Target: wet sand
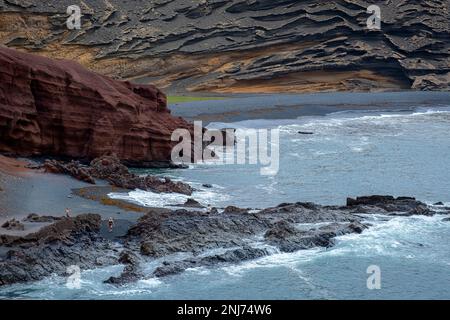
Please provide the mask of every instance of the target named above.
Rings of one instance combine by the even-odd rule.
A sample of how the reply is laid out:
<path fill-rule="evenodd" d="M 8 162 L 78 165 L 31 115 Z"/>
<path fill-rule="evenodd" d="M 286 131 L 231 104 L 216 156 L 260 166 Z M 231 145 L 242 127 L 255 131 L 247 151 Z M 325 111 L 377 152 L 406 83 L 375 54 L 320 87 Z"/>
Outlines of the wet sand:
<path fill-rule="evenodd" d="M 23 223 L 25 227 L 24 231 L 0 229 L 0 234 L 4 234 L 21 236 L 37 231 L 50 223 L 31 223 L 22 220 L 32 213 L 42 216 L 50 216 L 61 217 L 65 216 L 65 209 L 70 208 L 72 216 L 88 213 L 93 213 L 101 215 L 105 229 L 107 220 L 112 216 L 116 221 L 116 227 L 113 234 L 109 234 L 106 228 L 104 233 L 108 236 L 116 236 L 124 230 L 146 212 L 145 207 L 141 211 L 131 210 L 126 206 L 105 205 L 100 201 L 77 196 L 73 189 L 85 188 L 93 186 L 67 176 L 43 173 L 29 169 L 24 169 L 28 162 L 24 161 L 18 162 L 14 159 L 1 156 L 0 183 L 0 225 L 13 218 Z M 103 182 L 97 187 L 101 190 L 102 197 L 106 197 L 112 189 Z"/>

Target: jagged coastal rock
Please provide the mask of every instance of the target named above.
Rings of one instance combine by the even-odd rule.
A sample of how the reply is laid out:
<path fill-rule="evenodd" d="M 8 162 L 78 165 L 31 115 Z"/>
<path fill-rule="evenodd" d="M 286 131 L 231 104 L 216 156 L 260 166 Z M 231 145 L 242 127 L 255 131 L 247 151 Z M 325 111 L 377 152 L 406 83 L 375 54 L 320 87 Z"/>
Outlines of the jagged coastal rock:
<path fill-rule="evenodd" d="M 128 163 L 143 166 L 164 162 L 169 163 L 172 148 L 171 133 L 178 128 L 186 128 L 191 129 L 191 125 L 181 118 L 171 116 L 166 104 L 166 96 L 158 89 L 151 85 L 139 85 L 114 80 L 87 70 L 77 63 L 63 60 L 54 60 L 9 49 L 0 47 L 0 152 L 23 156 L 48 155 L 84 159 L 92 159 L 113 152 L 122 160 Z"/>
<path fill-rule="evenodd" d="M 71 218 L 65 218 L 43 228 L 37 232 L 23 237 L 17 236 L 0 236 L 0 247 L 5 248 L 2 252 L 0 259 L 0 286 L 21 282 L 26 282 L 39 280 L 53 273 L 64 275 L 67 271 L 67 266 L 76 265 L 83 269 L 92 268 L 117 262 L 116 253 L 109 243 L 99 236 L 101 222 L 100 215 L 86 214 Z"/>
<path fill-rule="evenodd" d="M 80 30 L 68 30 L 66 24 L 68 3 L 61 1 L 51 3 L 35 0 L 20 1 L 0 0 L 0 43 L 52 57 L 61 57 L 76 60 L 93 70 L 124 79 L 135 79 L 142 83 L 153 83 L 170 91 L 184 90 L 226 93 L 231 92 L 298 92 L 352 90 L 360 91 L 406 89 L 429 90 L 449 90 L 450 76 L 450 47 L 449 0 L 404 1 L 332 0 L 309 1 L 287 0 L 207 0 L 203 1 L 163 0 L 106 1 L 96 0 L 81 2 L 82 26 Z M 381 10 L 381 30 L 368 30 L 367 25 L 367 8 L 375 3 Z"/>
<path fill-rule="evenodd" d="M 37 168 L 42 168 L 46 173 L 62 174 L 66 174 L 71 176 L 78 180 L 92 184 L 96 184 L 96 179 L 100 179 L 108 181 L 113 186 L 125 189 L 133 189 L 150 190 L 159 193 L 178 193 L 188 195 L 192 195 L 194 189 L 187 183 L 177 181 L 173 181 L 167 177 L 161 178 L 149 175 L 141 176 L 131 173 L 126 166 L 124 166 L 115 154 L 113 155 L 106 155 L 92 160 L 89 165 L 85 165 L 77 161 L 72 161 L 67 163 L 56 160 L 47 160 Z"/>
<path fill-rule="evenodd" d="M 39 280 L 53 273 L 64 275 L 67 266 L 77 265 L 84 269 L 90 269 L 115 264 L 124 264 L 123 273 L 102 280 L 113 285 L 119 285 L 145 278 L 164 277 L 178 274 L 189 268 L 234 264 L 280 252 L 292 252 L 317 247 L 332 247 L 336 236 L 354 233 L 361 233 L 370 226 L 360 214 L 380 214 L 387 217 L 442 214 L 446 218 L 450 211 L 437 211 L 423 203 L 412 198 L 397 198 L 385 196 L 374 196 L 350 199 L 347 206 L 322 206 L 311 203 L 286 203 L 275 207 L 253 212 L 235 207 L 228 207 L 226 211 L 216 211 L 150 209 L 122 236 L 113 240 L 105 238 L 101 231 L 102 222 L 100 216 L 92 214 L 81 215 L 74 218 L 60 218 L 37 232 L 24 236 L 0 235 L 0 285 Z M 158 262 L 152 271 L 143 267 L 145 262 Z M 34 215 L 24 220 L 41 221 L 38 216 Z M 47 217 L 42 217 L 42 221 L 52 221 Z"/>

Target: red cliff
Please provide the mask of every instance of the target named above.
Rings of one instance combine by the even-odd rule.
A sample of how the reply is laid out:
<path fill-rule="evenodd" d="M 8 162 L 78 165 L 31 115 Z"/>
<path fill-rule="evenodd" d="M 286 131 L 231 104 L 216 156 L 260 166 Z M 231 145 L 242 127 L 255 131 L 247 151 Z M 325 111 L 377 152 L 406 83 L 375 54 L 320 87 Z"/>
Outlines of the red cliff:
<path fill-rule="evenodd" d="M 190 124 L 183 119 L 171 116 L 167 107 L 166 96 L 156 87 L 149 85 L 139 85 L 119 81 L 91 72 L 74 62 L 63 60 L 54 60 L 9 49 L 0 46 L 0 152 L 23 156 L 46 155 L 91 159 L 110 152 L 116 153 L 119 158 L 130 163 L 142 164 L 148 162 L 169 161 L 172 145 L 170 139 L 172 131 L 177 128 L 189 128 Z"/>

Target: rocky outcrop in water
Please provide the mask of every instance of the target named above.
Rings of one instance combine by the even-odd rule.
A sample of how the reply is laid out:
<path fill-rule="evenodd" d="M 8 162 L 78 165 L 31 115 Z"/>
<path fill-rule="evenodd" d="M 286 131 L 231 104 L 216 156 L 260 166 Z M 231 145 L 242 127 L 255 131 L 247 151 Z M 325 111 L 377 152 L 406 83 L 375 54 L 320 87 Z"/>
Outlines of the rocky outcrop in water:
<path fill-rule="evenodd" d="M 21 222 L 16 220 L 17 219 L 13 219 L 11 220 L 10 220 L 1 225 L 1 228 L 3 228 L 7 230 L 24 230 L 24 226 Z"/>
<path fill-rule="evenodd" d="M 0 0 L 0 42 L 25 50 L 32 50 L 48 56 L 74 59 L 94 70 L 117 77 L 155 83 L 172 91 L 186 90 L 193 91 L 235 92 L 292 92 L 391 89 L 448 90 L 450 81 L 450 43 L 449 0 L 397 1 L 341 0 L 300 1 L 296 0 L 207 0 L 203 1 L 165 0 L 152 1 L 138 0 L 125 2 L 116 0 L 81 2 L 82 30 L 66 30 L 67 2 L 51 3 L 36 0 L 20 1 Z M 370 15 L 366 10 L 372 3 L 381 7 L 381 30 L 368 30 L 366 22 Z"/>
<path fill-rule="evenodd" d="M 68 266 L 76 265 L 83 269 L 89 269 L 119 263 L 124 265 L 124 271 L 103 281 L 113 285 L 121 285 L 144 278 L 155 277 L 165 277 L 181 273 L 188 268 L 222 266 L 258 258 L 280 252 L 292 252 L 317 247 L 332 247 L 336 236 L 362 232 L 370 226 L 364 222 L 363 214 L 380 214 L 385 216 L 450 214 L 450 211 L 435 210 L 412 198 L 396 198 L 384 196 L 374 196 L 349 199 L 349 206 L 322 206 L 311 203 L 288 203 L 255 212 L 230 206 L 227 211 L 207 213 L 203 211 L 185 210 L 151 209 L 130 228 L 125 236 L 115 239 L 121 246 L 114 246 L 110 240 L 106 240 L 100 229 L 101 222 L 100 216 L 91 214 L 70 218 L 63 218 L 45 227 L 38 232 L 23 237 L 1 235 L 0 240 L 0 285 L 39 280 L 54 273 L 64 275 Z M 142 265 L 149 262 L 154 262 L 156 266 L 150 271 Z"/>
<path fill-rule="evenodd" d="M 23 156 L 46 155 L 92 160 L 91 159 L 113 152 L 122 160 L 130 164 L 138 164 L 144 166 L 163 162 L 170 163 L 172 146 L 171 135 L 176 128 L 191 128 L 187 122 L 180 118 L 171 116 L 166 103 L 166 96 L 153 85 L 139 85 L 114 80 L 87 70 L 77 63 L 63 60 L 54 60 L 9 49 L 0 46 L 0 152 Z"/>
<path fill-rule="evenodd" d="M 418 214 L 428 215 L 437 213 L 419 201 L 412 198 L 396 198 L 385 196 L 356 198 L 352 205 L 343 207 L 335 206 L 322 206 L 311 203 L 298 203 L 286 204 L 252 213 L 245 209 L 230 207 L 225 211 L 210 214 L 199 211 L 177 210 L 160 210 L 152 211 L 140 219 L 136 225 L 130 229 L 126 238 L 129 247 L 145 256 L 162 261 L 151 276 L 162 277 L 180 273 L 189 268 L 228 264 L 253 259 L 278 252 L 290 252 L 317 247 L 333 247 L 335 237 L 352 233 L 361 233 L 370 226 L 363 223 L 362 214 L 380 214 L 391 216 Z M 173 260 L 172 255 L 179 252 L 190 253 L 192 257 Z M 373 199 L 358 203 L 361 199 Z M 421 209 L 428 208 L 427 212 Z"/>
<path fill-rule="evenodd" d="M 117 263 L 117 254 L 108 242 L 101 238 L 98 234 L 101 222 L 100 216 L 91 214 L 70 218 L 65 218 L 41 229 L 37 232 L 23 237 L 15 236 L 0 236 L 0 247 L 4 249 L 0 255 L 0 286 L 21 282 L 26 282 L 40 280 L 52 274 L 65 275 L 69 266 L 77 266 L 82 269 L 92 268 L 110 264 Z"/>
<path fill-rule="evenodd" d="M 102 179 L 107 181 L 113 186 L 120 188 L 134 190 L 134 189 L 149 190 L 159 193 L 178 193 L 188 195 L 192 195 L 194 189 L 186 183 L 173 181 L 169 178 L 160 178 L 150 175 L 144 176 L 140 176 L 130 172 L 128 168 L 122 164 L 116 155 L 110 155 L 97 158 L 91 161 L 89 166 L 81 164 L 79 161 L 72 161 L 67 163 L 56 160 L 46 160 L 40 168 L 44 168 L 45 172 L 59 174 L 67 174 L 79 180 L 92 184 L 96 184 L 95 179 Z"/>
<path fill-rule="evenodd" d="M 120 253 L 119 257 L 118 262 L 125 265 L 125 266 L 121 274 L 117 277 L 113 276 L 103 282 L 110 284 L 116 285 L 120 285 L 126 283 L 134 282 L 144 277 L 143 273 L 140 269 L 140 260 L 138 256 L 132 252 L 125 250 Z"/>
<path fill-rule="evenodd" d="M 387 212 L 390 215 L 412 216 L 413 215 L 423 215 L 432 216 L 434 213 L 426 204 L 418 202 L 415 198 L 409 197 L 401 197 L 395 198 L 391 196 L 382 196 L 377 195 L 373 196 L 359 197 L 355 199 L 349 198 L 347 200 L 347 207 L 353 207 L 360 211 L 363 210 L 362 212 L 366 211 L 370 212 L 374 208 L 380 208 Z"/>

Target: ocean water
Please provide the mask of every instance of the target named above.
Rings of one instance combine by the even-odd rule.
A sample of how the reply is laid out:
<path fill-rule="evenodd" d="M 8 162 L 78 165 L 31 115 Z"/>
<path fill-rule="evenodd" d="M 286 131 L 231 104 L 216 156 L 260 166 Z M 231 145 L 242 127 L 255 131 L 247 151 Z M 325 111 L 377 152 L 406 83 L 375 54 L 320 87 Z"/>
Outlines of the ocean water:
<path fill-rule="evenodd" d="M 383 194 L 413 196 L 430 204 L 441 201 L 450 206 L 450 105 L 419 105 L 408 111 L 349 111 L 330 114 L 326 116 L 303 117 L 289 120 L 255 120 L 229 124 L 211 123 L 209 127 L 264 128 L 276 128 L 280 130 L 280 170 L 275 176 L 261 176 L 259 165 L 192 165 L 189 170 L 157 171 L 139 170 L 142 174 L 152 172 L 192 183 L 198 189 L 192 197 L 203 203 L 221 207 L 231 204 L 251 208 L 261 208 L 285 202 L 310 201 L 322 204 L 344 204 L 348 196 Z M 191 269 L 180 275 L 163 279 L 150 278 L 119 288 L 101 283 L 107 278 L 120 272 L 122 266 L 117 266 L 81 272 L 82 285 L 80 289 L 67 289 L 65 278 L 54 276 L 33 284 L 11 286 L 0 289 L 0 298 L 85 299 L 347 299 L 450 299 L 450 222 L 443 222 L 444 215 L 430 217 L 399 217 L 391 219 L 383 216 L 366 216 L 367 221 L 373 226 L 361 234 L 339 237 L 334 247 L 327 249 L 319 248 L 287 254 L 278 252 L 273 248 L 273 255 L 238 265 Z M 184 202 L 187 197 L 167 194 L 161 195 L 137 190 L 126 194 L 112 194 L 111 197 L 125 199 L 148 206 L 166 206 Z M 376 291 L 367 288 L 367 267 L 377 265 L 381 271 L 381 288 Z M 146 266 L 150 274 L 159 261 L 150 261 Z M 298 131 L 313 131 L 314 135 L 299 135 Z M 213 184 L 213 188 L 204 188 L 203 183 Z"/>
<path fill-rule="evenodd" d="M 261 165 L 220 165 L 212 164 L 194 165 L 187 170 L 156 171 L 157 174 L 188 182 L 198 189 L 193 197 L 203 203 L 221 207 L 232 204 L 243 207 L 260 208 L 277 205 L 283 202 L 311 201 L 321 204 L 345 204 L 347 196 L 357 196 L 370 194 L 409 195 L 432 203 L 450 201 L 450 138 L 450 106 L 441 106 L 431 108 L 418 106 L 414 111 L 400 112 L 365 111 L 361 112 L 344 111 L 317 117 L 303 117 L 293 120 L 256 120 L 233 123 L 211 123 L 208 127 L 233 127 L 243 129 L 259 129 L 264 128 L 280 130 L 280 161 L 278 174 L 273 176 L 264 176 L 260 174 Z M 127 195 L 112 195 L 146 205 L 162 205 L 182 203 L 187 197 L 176 195 L 159 195 L 141 191 L 134 191 Z M 215 187 L 210 190 L 201 186 L 205 183 L 211 184 Z M 298 131 L 313 132 L 313 135 L 300 135 Z M 155 171 L 138 170 L 139 173 L 155 173 Z"/>

